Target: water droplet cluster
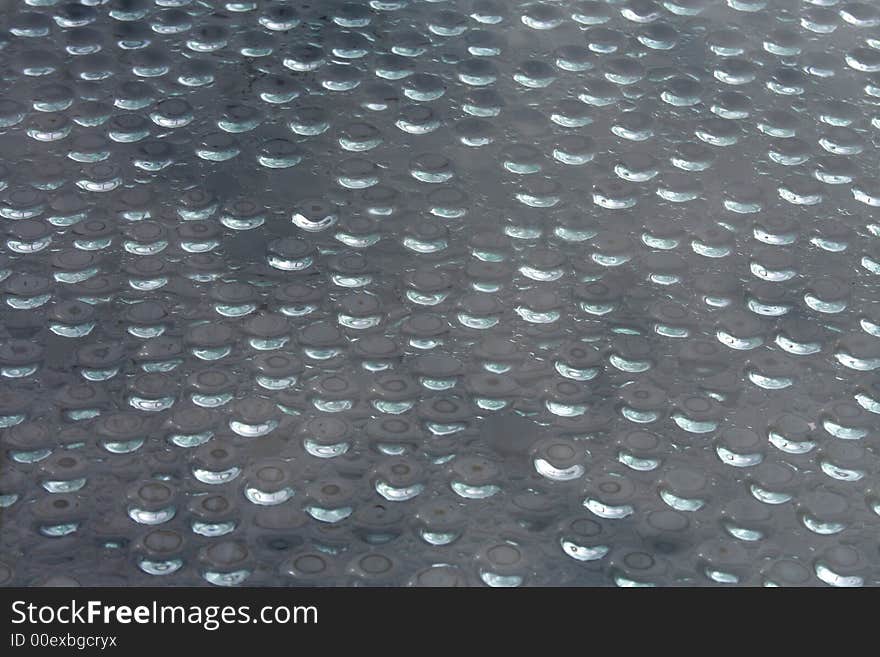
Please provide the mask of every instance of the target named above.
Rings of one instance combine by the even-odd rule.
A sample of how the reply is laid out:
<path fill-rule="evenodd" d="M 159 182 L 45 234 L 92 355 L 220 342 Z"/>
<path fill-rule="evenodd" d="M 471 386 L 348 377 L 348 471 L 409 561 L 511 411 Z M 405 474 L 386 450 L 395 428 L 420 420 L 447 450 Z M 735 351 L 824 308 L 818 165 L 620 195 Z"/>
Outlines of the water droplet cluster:
<path fill-rule="evenodd" d="M 880 583 L 878 456 L 880 433 L 880 179 L 877 175 L 880 116 L 880 9 L 869 2 L 837 0 L 669 0 L 506 2 L 499 0 L 385 0 L 297 3 L 263 0 L 15 0 L 0 9 L 0 331 L 0 583 L 122 585 L 873 585 Z"/>

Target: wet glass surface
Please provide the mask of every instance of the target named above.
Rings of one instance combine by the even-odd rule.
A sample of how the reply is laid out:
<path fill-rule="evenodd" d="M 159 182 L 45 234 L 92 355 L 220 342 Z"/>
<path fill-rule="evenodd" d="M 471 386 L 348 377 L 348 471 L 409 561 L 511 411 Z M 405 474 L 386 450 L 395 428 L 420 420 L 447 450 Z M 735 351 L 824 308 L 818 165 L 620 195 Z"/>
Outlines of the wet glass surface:
<path fill-rule="evenodd" d="M 166 585 L 865 586 L 880 584 L 878 453 L 880 434 L 880 248 L 878 144 L 880 125 L 880 10 L 874 3 L 837 0 L 671 0 L 506 2 L 501 0 L 285 2 L 268 0 L 10 0 L 0 5 L 0 508 L 0 584 Z"/>

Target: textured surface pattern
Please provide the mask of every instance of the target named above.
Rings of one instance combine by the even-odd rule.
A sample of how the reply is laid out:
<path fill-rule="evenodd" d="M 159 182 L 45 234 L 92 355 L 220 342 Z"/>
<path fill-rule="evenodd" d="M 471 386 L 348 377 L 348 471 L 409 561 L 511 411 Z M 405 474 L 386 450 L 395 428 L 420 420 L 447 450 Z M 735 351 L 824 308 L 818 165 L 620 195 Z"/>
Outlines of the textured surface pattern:
<path fill-rule="evenodd" d="M 499 0 L 328 2 L 145 0 L 8 0 L 0 5 L 0 295 L 0 522 L 0 581 L 13 584 L 188 585 L 713 585 L 880 584 L 878 457 L 880 415 L 880 237 L 877 141 L 880 118 L 880 9 L 871 2 L 740 0 L 518 3 Z"/>

